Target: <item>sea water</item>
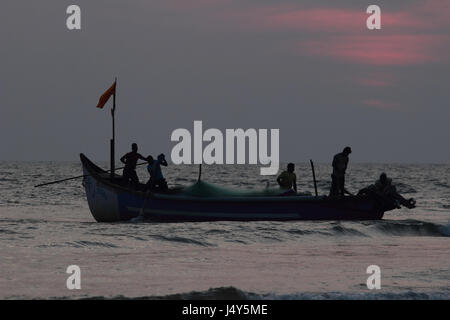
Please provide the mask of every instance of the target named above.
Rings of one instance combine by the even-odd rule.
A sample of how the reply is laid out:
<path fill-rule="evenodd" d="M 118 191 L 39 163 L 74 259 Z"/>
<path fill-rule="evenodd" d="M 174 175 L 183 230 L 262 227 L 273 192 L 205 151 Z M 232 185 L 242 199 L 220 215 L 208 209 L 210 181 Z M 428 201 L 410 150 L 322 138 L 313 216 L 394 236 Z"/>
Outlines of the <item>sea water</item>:
<path fill-rule="evenodd" d="M 450 165 L 359 164 L 349 163 L 346 187 L 353 192 L 374 182 L 381 172 L 387 172 L 403 195 L 417 199 L 417 208 L 388 211 L 381 221 L 231 222 L 179 223 L 96 223 L 90 213 L 80 179 L 39 188 L 33 185 L 82 174 L 79 162 L 0 162 L 0 298 L 97 298 L 270 299 L 450 299 Z M 247 189 L 264 189 L 267 183 L 276 187 L 275 177 L 259 175 L 259 166 L 240 165 L 228 166 L 204 166 L 201 174 L 204 181 L 234 188 Z M 197 166 L 170 166 L 163 169 L 170 186 L 187 186 L 195 182 L 198 176 Z M 311 171 L 308 164 L 297 163 L 296 168 L 299 191 L 314 192 Z M 315 164 L 319 194 L 328 194 L 331 169 L 330 164 Z M 375 264 L 380 268 L 381 289 L 371 290 L 367 286 L 367 267 Z M 81 289 L 69 290 L 66 284 L 69 275 L 66 271 L 69 265 L 79 266 Z M 143 167 L 138 170 L 141 181 L 148 178 Z"/>

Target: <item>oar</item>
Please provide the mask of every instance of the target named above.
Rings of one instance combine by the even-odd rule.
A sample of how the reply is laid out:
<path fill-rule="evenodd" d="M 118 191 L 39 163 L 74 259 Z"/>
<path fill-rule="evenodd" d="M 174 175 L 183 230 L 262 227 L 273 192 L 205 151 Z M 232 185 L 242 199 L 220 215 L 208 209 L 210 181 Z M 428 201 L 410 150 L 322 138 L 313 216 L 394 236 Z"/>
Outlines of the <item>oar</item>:
<path fill-rule="evenodd" d="M 317 185 L 316 181 L 315 172 L 314 165 L 312 160 L 310 160 L 310 162 L 312 170 L 314 185 L 316 198 L 318 196 Z"/>
<path fill-rule="evenodd" d="M 88 174 L 86 175 L 82 175 L 69 178 L 59 180 L 45 183 L 40 184 L 33 186 L 35 187 L 39 187 L 54 184 L 63 182 L 80 178 L 83 178 L 91 175 Z M 115 168 L 115 170 L 113 171 L 119 170 L 125 168 L 123 167 L 118 167 L 120 168 Z M 143 165 L 148 163 L 143 162 L 145 163 L 140 163 L 135 166 L 138 166 Z M 105 172 L 109 172 L 112 170 L 108 170 Z"/>

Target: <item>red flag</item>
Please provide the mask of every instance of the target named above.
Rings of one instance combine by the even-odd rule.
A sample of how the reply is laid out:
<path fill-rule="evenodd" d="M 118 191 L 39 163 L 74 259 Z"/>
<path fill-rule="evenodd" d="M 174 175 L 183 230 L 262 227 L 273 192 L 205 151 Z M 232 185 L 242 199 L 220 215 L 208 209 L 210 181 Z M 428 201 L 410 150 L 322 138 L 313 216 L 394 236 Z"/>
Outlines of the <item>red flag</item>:
<path fill-rule="evenodd" d="M 97 108 L 103 108 L 104 106 L 111 96 L 111 95 L 115 94 L 116 86 L 116 82 L 114 82 L 114 83 L 100 98 L 98 103 Z"/>

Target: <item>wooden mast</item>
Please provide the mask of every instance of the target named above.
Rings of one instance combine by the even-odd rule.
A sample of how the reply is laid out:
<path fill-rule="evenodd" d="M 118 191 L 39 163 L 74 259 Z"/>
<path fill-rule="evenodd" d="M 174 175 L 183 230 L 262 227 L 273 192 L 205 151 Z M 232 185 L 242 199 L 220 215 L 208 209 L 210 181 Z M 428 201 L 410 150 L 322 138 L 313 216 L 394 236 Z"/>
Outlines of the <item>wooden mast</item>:
<path fill-rule="evenodd" d="M 115 87 L 113 97 L 113 106 L 111 110 L 112 120 L 112 138 L 110 142 L 110 176 L 112 180 L 114 178 L 115 170 L 115 115 L 116 101 L 117 81 L 117 76 L 115 79 L 115 84 L 114 82 Z"/>

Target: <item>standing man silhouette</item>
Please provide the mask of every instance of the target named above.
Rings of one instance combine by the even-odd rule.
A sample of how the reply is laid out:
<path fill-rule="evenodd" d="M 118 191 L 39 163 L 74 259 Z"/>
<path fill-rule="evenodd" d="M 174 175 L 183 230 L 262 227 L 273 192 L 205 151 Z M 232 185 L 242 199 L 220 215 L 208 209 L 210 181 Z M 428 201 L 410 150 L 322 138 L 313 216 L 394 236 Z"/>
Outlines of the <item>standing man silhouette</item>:
<path fill-rule="evenodd" d="M 336 154 L 333 159 L 332 165 L 333 169 L 332 178 L 332 183 L 330 192 L 330 196 L 342 196 L 346 193 L 352 195 L 345 188 L 345 175 L 347 167 L 349 160 L 349 154 L 353 151 L 348 146 L 344 148 L 343 152 Z"/>
<path fill-rule="evenodd" d="M 146 159 L 142 155 L 137 152 L 138 151 L 138 147 L 136 143 L 132 143 L 132 151 L 128 153 L 121 157 L 120 161 L 125 164 L 125 166 L 123 170 L 123 177 L 126 182 L 131 182 L 132 187 L 138 187 L 139 183 L 139 179 L 137 175 L 136 170 L 137 161 L 140 159 L 146 161 Z"/>

